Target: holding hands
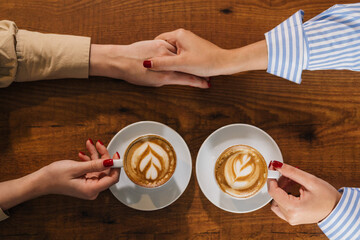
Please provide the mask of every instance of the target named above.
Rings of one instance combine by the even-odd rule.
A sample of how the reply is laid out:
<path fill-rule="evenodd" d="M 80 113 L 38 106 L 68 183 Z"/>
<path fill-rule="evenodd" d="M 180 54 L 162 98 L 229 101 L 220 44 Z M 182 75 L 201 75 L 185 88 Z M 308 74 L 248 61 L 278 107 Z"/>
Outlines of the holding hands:
<path fill-rule="evenodd" d="M 204 77 L 213 76 L 221 74 L 220 67 L 225 64 L 223 58 L 227 57 L 227 51 L 204 39 L 203 39 L 191 32 L 183 29 L 178 29 L 178 30 L 161 34 L 154 39 L 163 40 L 170 44 L 174 47 L 176 54 L 169 56 L 160 56 L 149 59 L 144 62 L 144 67 L 150 68 L 155 71 L 176 71 L 188 73 Z"/>
<path fill-rule="evenodd" d="M 98 76 L 104 76 L 114 78 L 123 79 L 130 83 L 138 85 L 158 87 L 166 85 L 187 85 L 202 88 L 207 88 L 209 87 L 207 79 L 188 74 L 171 71 L 165 71 L 159 72 L 149 71 L 142 66 L 144 59 L 155 57 L 163 57 L 176 56 L 176 48 L 172 45 L 162 40 L 153 40 L 151 41 L 142 41 L 127 45 L 103 45 L 91 44 L 90 60 L 90 69 L 89 75 Z"/>
<path fill-rule="evenodd" d="M 187 30 L 179 29 L 174 31 L 161 34 L 153 40 L 137 42 L 129 45 L 102 45 L 92 44 L 90 54 L 90 64 L 89 75 L 96 76 L 104 76 L 112 78 L 124 79 L 130 83 L 138 85 L 158 87 L 166 85 L 186 85 L 201 88 L 210 88 L 208 76 L 225 75 L 251 70 L 267 69 L 267 48 L 265 40 L 236 49 L 228 50 L 219 47 Z"/>
<path fill-rule="evenodd" d="M 341 195 L 333 186 L 321 179 L 313 175 L 291 166 L 276 161 L 272 161 L 269 169 L 279 171 L 283 176 L 277 181 L 273 179 L 268 180 L 268 193 L 273 197 L 272 210 L 276 215 L 289 223 L 289 224 L 294 225 L 316 223 L 320 222 L 330 214 L 340 200 Z M 297 197 L 289 194 L 285 191 L 288 183 L 292 181 L 300 184 L 301 186 L 299 190 L 301 196 Z"/>
<path fill-rule="evenodd" d="M 149 68 L 154 71 L 177 71 L 204 77 L 220 75 L 227 75 L 250 70 L 259 70 L 267 68 L 267 48 L 265 40 L 254 43 L 241 48 L 229 50 L 223 49 L 187 30 L 179 29 L 174 31 L 161 34 L 154 39 L 164 40 L 176 48 L 176 54 L 154 57 L 148 59 L 144 61 L 144 67 Z"/>

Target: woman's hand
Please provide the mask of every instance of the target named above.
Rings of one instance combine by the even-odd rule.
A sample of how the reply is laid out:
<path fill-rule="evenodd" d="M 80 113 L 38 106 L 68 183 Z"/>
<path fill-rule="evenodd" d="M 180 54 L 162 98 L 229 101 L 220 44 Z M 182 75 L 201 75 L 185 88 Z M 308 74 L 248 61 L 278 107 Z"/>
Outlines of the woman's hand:
<path fill-rule="evenodd" d="M 270 169 L 279 171 L 283 176 L 301 185 L 299 190 L 300 194 L 299 198 L 285 192 L 283 188 L 279 187 L 281 180 L 279 180 L 279 185 L 276 180 L 272 179 L 268 180 L 268 193 L 273 197 L 272 210 L 276 215 L 292 225 L 317 223 L 327 217 L 335 207 L 341 198 L 341 194 L 331 185 L 323 180 L 318 178 L 315 176 L 289 165 L 281 163 L 277 161 L 272 161 L 270 164 Z"/>
<path fill-rule="evenodd" d="M 79 156 L 83 161 L 82 162 L 70 160 L 57 161 L 34 172 L 21 178 L 16 179 L 3 182 L 0 182 L 0 208 L 6 210 L 14 206 L 23 202 L 43 195 L 52 194 L 61 194 L 91 200 L 96 198 L 100 192 L 108 188 L 119 180 L 120 169 L 110 169 L 113 162 L 105 146 L 99 140 L 95 147 L 90 139 L 86 142 L 86 146 L 92 157 L 89 157 L 80 151 Z M 120 158 L 117 152 L 112 158 L 117 159 Z"/>
<path fill-rule="evenodd" d="M 102 45 L 92 44 L 90 54 L 90 66 L 89 75 L 98 76 L 104 76 L 113 78 L 122 79 L 132 84 L 157 87 L 165 85 L 187 85 L 202 88 L 209 88 L 208 79 L 199 77 L 192 75 L 172 71 L 162 72 L 158 72 L 150 71 L 143 67 L 143 61 L 149 58 L 161 56 L 171 56 L 176 55 L 176 50 L 174 46 L 162 40 L 153 40 L 149 41 L 142 41 L 127 45 Z"/>
<path fill-rule="evenodd" d="M 47 181 L 47 194 L 59 194 L 71 196 L 79 198 L 92 200 L 96 198 L 100 192 L 107 189 L 119 180 L 120 170 L 119 168 L 109 168 L 113 165 L 106 147 L 98 140 L 94 146 L 90 138 L 86 143 L 86 147 L 90 153 L 90 157 L 80 152 L 79 156 L 84 162 L 80 162 L 69 160 L 64 160 L 55 162 L 45 167 L 44 169 Z M 120 157 L 118 153 L 113 155 L 113 159 L 119 159 Z"/>
<path fill-rule="evenodd" d="M 232 74 L 249 70 L 258 70 L 267 68 L 267 48 L 265 40 L 241 48 L 230 50 L 225 50 L 187 30 L 179 29 L 174 31 L 161 34 L 155 39 L 164 40 L 176 47 L 176 55 L 164 55 L 147 59 L 144 63 L 144 67 L 150 68 L 155 71 L 178 71 L 205 77 L 227 74 Z"/>

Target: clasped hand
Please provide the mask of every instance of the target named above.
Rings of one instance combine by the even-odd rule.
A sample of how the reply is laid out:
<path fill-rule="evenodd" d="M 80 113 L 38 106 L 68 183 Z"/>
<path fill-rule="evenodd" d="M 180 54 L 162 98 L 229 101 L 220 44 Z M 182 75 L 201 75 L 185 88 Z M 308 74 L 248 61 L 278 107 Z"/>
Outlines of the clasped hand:
<path fill-rule="evenodd" d="M 341 194 L 331 185 L 325 181 L 313 175 L 286 164 L 282 164 L 277 162 L 277 164 L 272 164 L 270 168 L 272 170 L 278 170 L 283 176 L 277 181 L 273 179 L 268 180 L 268 192 L 273 198 L 271 209 L 276 215 L 287 222 L 292 225 L 318 223 L 329 215 L 335 207 L 341 198 Z M 287 189 L 291 183 L 297 183 L 301 185 L 299 190 L 300 196 L 295 196 L 286 192 Z"/>
<path fill-rule="evenodd" d="M 119 168 L 113 168 L 105 167 L 103 163 L 105 159 L 110 159 L 109 153 L 105 146 L 98 141 L 94 146 L 89 139 L 86 143 L 87 150 L 90 152 L 90 157 L 79 152 L 79 156 L 82 162 L 69 160 L 64 160 L 55 162 L 43 168 L 44 174 L 44 178 L 46 179 L 47 185 L 45 190 L 46 194 L 59 194 L 92 200 L 96 198 L 100 192 L 105 190 L 118 181 L 120 173 Z M 112 159 L 119 159 L 119 155 L 115 153 Z"/>
<path fill-rule="evenodd" d="M 96 76 L 103 76 L 125 80 L 130 83 L 138 85 L 157 87 L 168 85 L 185 85 L 202 88 L 209 88 L 208 79 L 190 74 L 173 71 L 151 71 L 143 67 L 143 61 L 152 57 L 164 57 L 176 55 L 176 49 L 174 46 L 163 40 L 150 40 L 146 41 L 142 41 L 127 45 L 102 45 L 92 44 L 90 54 L 90 66 L 89 75 Z"/>

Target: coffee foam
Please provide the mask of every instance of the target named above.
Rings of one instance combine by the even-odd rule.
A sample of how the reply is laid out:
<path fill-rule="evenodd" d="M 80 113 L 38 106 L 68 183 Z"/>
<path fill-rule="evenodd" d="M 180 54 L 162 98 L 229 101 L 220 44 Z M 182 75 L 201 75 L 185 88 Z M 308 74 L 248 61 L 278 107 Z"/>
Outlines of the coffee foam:
<path fill-rule="evenodd" d="M 267 168 L 266 163 L 261 154 L 254 148 L 244 145 L 236 145 L 227 149 L 221 154 L 216 163 L 215 170 L 215 177 L 221 189 L 225 192 L 233 196 L 241 198 L 246 198 L 251 196 L 261 189 L 265 182 L 267 177 Z"/>
<path fill-rule="evenodd" d="M 158 136 L 152 135 L 147 135 L 135 140 L 128 148 L 125 155 L 125 170 L 130 179 L 134 182 L 145 187 L 155 187 L 164 183 L 169 180 L 173 173 L 176 165 L 176 155 L 171 145 L 164 139 Z"/>

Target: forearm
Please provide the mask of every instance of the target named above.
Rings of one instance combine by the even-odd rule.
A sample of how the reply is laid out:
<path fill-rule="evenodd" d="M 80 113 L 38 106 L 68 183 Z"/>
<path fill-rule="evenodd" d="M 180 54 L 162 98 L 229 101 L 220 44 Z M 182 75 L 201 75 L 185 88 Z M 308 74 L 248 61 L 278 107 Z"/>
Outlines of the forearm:
<path fill-rule="evenodd" d="M 224 60 L 221 65 L 222 65 L 222 74 L 233 74 L 246 71 L 257 70 L 266 70 L 268 63 L 268 55 L 266 42 L 267 41 L 263 40 L 237 49 L 225 50 L 224 56 Z"/>
<path fill-rule="evenodd" d="M 44 185 L 47 181 L 43 181 L 44 175 L 44 170 L 40 168 L 40 170 L 20 178 L 8 181 L 2 182 L 0 184 L 0 209 L 6 210 L 21 203 L 26 201 L 40 196 L 45 194 L 46 190 Z"/>

